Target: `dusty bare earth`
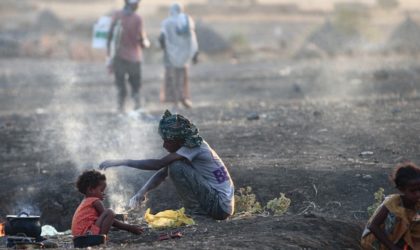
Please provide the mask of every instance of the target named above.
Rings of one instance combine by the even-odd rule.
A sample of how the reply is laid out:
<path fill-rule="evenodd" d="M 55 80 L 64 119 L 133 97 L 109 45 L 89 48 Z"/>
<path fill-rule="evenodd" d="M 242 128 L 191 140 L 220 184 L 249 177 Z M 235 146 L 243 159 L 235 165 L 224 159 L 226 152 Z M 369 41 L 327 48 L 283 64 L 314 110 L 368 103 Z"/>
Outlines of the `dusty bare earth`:
<path fill-rule="evenodd" d="M 145 235 L 137 236 L 118 231 L 111 231 L 108 247 L 114 249 L 358 249 L 362 229 L 368 217 L 366 208 L 374 202 L 373 194 L 382 186 L 387 194 L 395 192 L 387 178 L 396 164 L 408 159 L 420 164 L 419 148 L 420 136 L 420 66 L 418 53 L 398 54 L 393 51 L 383 51 L 384 43 L 370 41 L 352 50 L 340 50 L 331 57 L 314 49 L 298 60 L 291 58 L 310 34 L 327 20 L 321 11 L 264 15 L 226 15 L 201 9 L 200 21 L 219 36 L 206 45 L 218 42 L 231 46 L 224 53 L 215 55 L 203 53 L 199 64 L 191 68 L 192 109 L 182 109 L 159 103 L 159 93 L 163 72 L 160 49 L 153 46 L 159 31 L 159 23 L 167 14 L 164 8 L 145 22 L 153 45 L 144 55 L 142 96 L 143 108 L 140 112 L 131 112 L 132 102 L 127 102 L 127 113 L 116 113 L 116 90 L 103 65 L 103 53 L 90 49 L 91 25 L 97 17 L 85 8 L 83 1 L 41 1 L 19 1 L 7 0 L 0 18 L 0 183 L 0 218 L 23 211 L 41 216 L 42 225 L 50 224 L 60 231 L 69 230 L 72 216 L 82 197 L 74 187 L 75 178 L 85 169 L 96 168 L 102 160 L 118 158 L 154 158 L 163 156 L 162 142 L 157 133 L 157 123 L 166 107 L 189 118 L 200 128 L 200 133 L 219 154 L 229 169 L 237 190 L 242 187 L 251 187 L 257 199 L 262 205 L 284 193 L 291 199 L 291 206 L 284 216 L 275 216 L 264 213 L 248 216 L 237 216 L 222 222 L 196 218 L 197 225 L 175 229 L 183 233 L 182 239 L 158 241 L 159 234 L 172 231 L 146 230 Z M 128 200 L 145 182 L 152 173 L 133 169 L 115 168 L 107 171 L 108 187 L 106 204 L 118 212 L 123 211 Z M 145 208 L 150 207 L 153 213 L 166 209 L 177 209 L 181 207 L 171 182 L 167 181 L 150 194 L 144 208 L 129 213 L 130 222 L 146 226 L 142 218 Z M 405 16 L 396 12 L 380 12 L 391 19 L 377 18 L 366 26 L 373 31 L 377 40 L 385 39 Z M 62 248 L 72 248 L 71 236 L 50 237 Z M 95 1 L 100 16 L 116 2 Z M 61 19 L 49 12 L 42 12 L 45 6 L 50 6 Z M 326 29 L 325 33 L 334 38 L 334 31 Z M 417 12 L 412 12 L 413 20 L 420 20 Z M 72 17 L 80 10 L 83 18 Z M 322 44 L 325 34 L 317 34 Z M 335 41 L 337 50 L 342 49 L 340 42 Z"/>
<path fill-rule="evenodd" d="M 141 237 L 113 231 L 109 246 L 117 248 L 190 248 L 337 249 L 357 249 L 362 227 L 367 218 L 366 208 L 373 203 L 373 192 L 383 186 L 388 194 L 394 192 L 387 179 L 394 164 L 408 158 L 418 163 L 419 123 L 419 98 L 420 66 L 413 58 L 347 58 L 325 60 L 301 61 L 271 61 L 238 64 L 220 63 L 204 63 L 192 68 L 192 92 L 194 108 L 190 110 L 180 109 L 176 110 L 192 119 L 199 127 L 202 135 L 218 152 L 227 165 L 237 188 L 250 186 L 263 206 L 282 192 L 293 201 L 287 214 L 279 217 L 263 215 L 236 218 L 221 222 L 198 220 L 195 226 L 179 229 L 185 236 L 181 239 L 160 242 L 156 239 L 161 232 L 149 230 Z M 157 121 L 164 108 L 157 101 L 162 72 L 159 65 L 144 65 L 144 112 L 121 114 L 114 113 L 115 93 L 111 79 L 103 74 L 103 64 L 21 59 L 1 60 L 0 122 L 1 192 L 0 212 L 2 216 L 24 210 L 41 215 L 43 224 L 50 224 L 62 231 L 69 229 L 71 216 L 81 197 L 75 190 L 73 183 L 78 173 L 84 169 L 94 167 L 101 161 L 110 158 L 128 158 L 159 157 L 164 153 L 160 148 L 160 140 L 156 132 Z M 118 169 L 107 172 L 110 184 L 109 192 L 125 203 L 135 188 L 139 188 L 150 173 L 139 171 Z M 148 204 L 154 212 L 180 207 L 171 183 L 167 181 L 157 190 L 150 194 Z M 110 205 L 116 207 L 114 198 L 110 196 Z M 363 151 L 372 151 L 372 155 L 362 156 Z M 71 246 L 59 240 L 64 248 Z"/>

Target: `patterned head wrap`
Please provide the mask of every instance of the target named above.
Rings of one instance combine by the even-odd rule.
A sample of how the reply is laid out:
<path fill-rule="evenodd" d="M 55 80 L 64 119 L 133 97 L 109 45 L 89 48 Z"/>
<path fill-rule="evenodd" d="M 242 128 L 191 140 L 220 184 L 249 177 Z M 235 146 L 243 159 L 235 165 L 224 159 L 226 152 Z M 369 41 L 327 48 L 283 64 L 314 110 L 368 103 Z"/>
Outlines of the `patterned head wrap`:
<path fill-rule="evenodd" d="M 163 140 L 175 140 L 179 139 L 184 140 L 183 146 L 191 148 L 195 147 L 200 146 L 203 140 L 199 134 L 198 128 L 187 119 L 181 115 L 177 114 L 171 114 L 167 109 L 159 123 L 158 131 Z"/>

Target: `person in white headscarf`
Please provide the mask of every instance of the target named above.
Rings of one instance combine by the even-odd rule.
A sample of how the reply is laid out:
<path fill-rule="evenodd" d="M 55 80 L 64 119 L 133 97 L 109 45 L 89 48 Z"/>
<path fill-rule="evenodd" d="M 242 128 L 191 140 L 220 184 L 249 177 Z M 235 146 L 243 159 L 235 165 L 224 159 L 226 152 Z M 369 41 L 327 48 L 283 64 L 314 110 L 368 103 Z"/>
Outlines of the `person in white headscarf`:
<path fill-rule="evenodd" d="M 193 19 L 188 15 L 184 13 L 181 4 L 175 3 L 170 7 L 169 16 L 162 22 L 161 29 L 161 34 L 159 39 L 161 46 L 164 51 L 165 79 L 161 91 L 160 98 L 162 102 L 173 102 L 176 106 L 181 102 L 185 107 L 190 108 L 192 104 L 190 99 L 188 75 L 188 68 L 191 62 L 196 63 L 198 54 L 198 44 L 195 32 L 195 25 Z"/>

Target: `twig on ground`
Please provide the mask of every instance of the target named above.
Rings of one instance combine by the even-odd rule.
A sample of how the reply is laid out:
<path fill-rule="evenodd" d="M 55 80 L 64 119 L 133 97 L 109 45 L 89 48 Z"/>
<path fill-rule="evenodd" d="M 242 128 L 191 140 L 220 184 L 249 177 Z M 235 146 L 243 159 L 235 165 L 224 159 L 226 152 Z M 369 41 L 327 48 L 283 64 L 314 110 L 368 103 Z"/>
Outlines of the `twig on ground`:
<path fill-rule="evenodd" d="M 305 213 L 311 208 L 316 209 L 316 204 L 313 202 L 305 202 L 310 204 L 301 212 L 297 214 L 300 215 L 301 215 Z"/>
<path fill-rule="evenodd" d="M 339 205 L 337 206 L 340 207 L 342 206 L 341 202 L 337 201 L 330 201 L 328 202 L 327 202 L 326 206 L 327 204 L 327 206 L 331 204 Z"/>
<path fill-rule="evenodd" d="M 363 214 L 367 212 L 365 211 L 358 210 L 354 211 L 350 211 L 353 215 L 353 216 L 356 220 L 360 220 L 362 218 L 360 218 L 355 214 Z"/>
<path fill-rule="evenodd" d="M 315 184 L 313 184 L 313 187 L 315 191 L 315 196 L 317 196 L 318 192 L 317 188 Z"/>
<path fill-rule="evenodd" d="M 267 211 L 263 211 L 262 213 L 258 214 L 257 215 L 257 216 L 264 217 L 269 217 L 270 215 L 271 214 Z"/>

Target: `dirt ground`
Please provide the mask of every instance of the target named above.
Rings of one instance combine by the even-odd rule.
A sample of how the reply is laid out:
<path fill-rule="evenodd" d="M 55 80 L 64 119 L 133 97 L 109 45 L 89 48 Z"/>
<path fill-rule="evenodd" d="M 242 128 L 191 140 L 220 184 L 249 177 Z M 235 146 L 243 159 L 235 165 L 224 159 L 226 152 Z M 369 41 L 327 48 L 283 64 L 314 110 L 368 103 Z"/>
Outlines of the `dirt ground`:
<path fill-rule="evenodd" d="M 383 186 L 387 194 L 395 192 L 387 179 L 394 165 L 406 158 L 418 163 L 419 125 L 419 98 L 420 66 L 416 59 L 395 58 L 340 58 L 322 61 L 270 61 L 238 64 L 220 63 L 205 63 L 192 68 L 191 85 L 194 108 L 175 110 L 190 118 L 199 126 L 202 136 L 215 148 L 227 165 L 237 188 L 250 186 L 263 206 L 282 192 L 293 201 L 288 213 L 282 216 L 260 215 L 236 218 L 221 222 L 198 220 L 197 225 L 179 229 L 185 236 L 180 239 L 159 242 L 157 238 L 161 232 L 149 230 L 141 237 L 113 231 L 109 246 L 113 248 L 196 248 L 331 249 L 357 249 L 362 228 L 367 218 L 366 208 L 373 203 L 373 193 Z M 131 158 L 158 157 L 162 155 L 161 142 L 156 132 L 157 122 L 165 107 L 157 102 L 162 73 L 160 65 L 144 65 L 143 112 L 120 114 L 115 113 L 115 90 L 110 77 L 102 74 L 103 64 L 21 59 L 0 60 L 2 88 L 0 94 L 1 179 L 0 210 L 2 216 L 24 210 L 41 215 L 44 224 L 50 224 L 62 231 L 69 229 L 71 216 L 81 197 L 74 188 L 74 181 L 79 171 L 96 166 L 102 160 L 113 158 Z M 136 188 L 140 187 L 150 174 L 141 171 L 117 169 L 106 172 L 110 182 L 111 206 L 119 199 L 123 205 Z M 149 196 L 148 206 L 155 212 L 180 207 L 171 183 L 167 181 Z M 366 151 L 372 151 L 367 155 L 360 154 Z"/>
<path fill-rule="evenodd" d="M 262 205 L 284 193 L 292 201 L 288 212 L 280 217 L 265 213 L 234 217 L 221 222 L 196 217 L 196 225 L 161 231 L 149 229 L 140 237 L 120 231 L 111 231 L 109 249 L 358 249 L 361 233 L 368 218 L 367 209 L 374 201 L 374 193 L 382 186 L 387 194 L 396 192 L 389 180 L 393 167 L 406 159 L 420 164 L 419 148 L 420 136 L 420 62 L 418 56 L 390 53 L 357 53 L 339 54 L 332 58 L 324 57 L 293 60 L 292 54 L 311 31 L 325 20 L 325 15 L 268 17 L 261 23 L 260 13 L 253 18 L 206 16 L 201 19 L 229 41 L 229 34 L 241 39 L 245 48 L 237 54 L 203 55 L 199 64 L 191 67 L 190 75 L 193 109 L 185 109 L 159 103 L 159 92 L 163 79 L 160 49 L 145 50 L 145 61 L 142 67 L 143 80 L 141 92 L 143 108 L 133 113 L 131 99 L 127 100 L 127 113 L 116 113 L 116 91 L 111 74 L 106 74 L 102 52 L 87 57 L 84 48 L 90 48 L 90 20 L 96 20 L 85 8 L 83 21 L 61 14 L 61 18 L 72 24 L 38 39 L 26 15 L 12 23 L 2 22 L 0 33 L 11 34 L 33 46 L 29 54 L 0 60 L 0 191 L 0 218 L 23 211 L 40 216 L 42 224 L 51 225 L 60 231 L 69 230 L 72 216 L 82 197 L 73 186 L 77 176 L 85 169 L 97 168 L 100 162 L 109 159 L 127 158 L 136 159 L 161 157 L 165 154 L 157 129 L 158 121 L 166 108 L 190 118 L 199 127 L 201 135 L 218 153 L 228 167 L 236 188 L 250 187 Z M 108 186 L 106 205 L 118 212 L 123 212 L 128 200 L 153 173 L 133 169 L 115 168 L 106 171 Z M 142 218 L 145 208 L 151 207 L 153 213 L 168 209 L 177 209 L 181 207 L 171 182 L 167 180 L 150 194 L 142 209 L 129 212 L 129 221 L 146 226 Z M 403 17 L 396 13 L 391 19 L 383 20 L 373 28 L 383 31 L 379 37 L 385 37 Z M 152 16 L 146 24 L 151 38 L 156 37 L 162 16 Z M 72 248 L 71 235 L 50 237 L 62 248 Z M 183 238 L 158 241 L 159 234 L 180 231 Z M 289 39 L 283 49 L 273 37 L 275 29 Z M 63 7 L 67 2 L 54 1 L 53 11 L 70 15 Z M 116 4 L 110 0 L 106 6 L 95 0 L 101 14 Z M 77 10 L 83 1 L 71 5 Z M 53 1 L 45 0 L 41 6 L 47 6 Z"/>

